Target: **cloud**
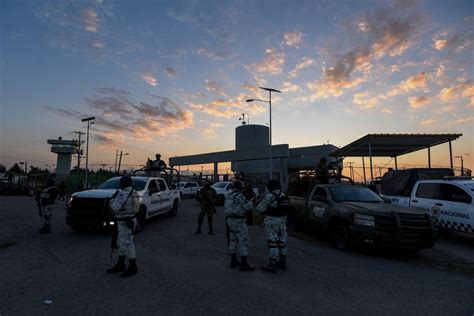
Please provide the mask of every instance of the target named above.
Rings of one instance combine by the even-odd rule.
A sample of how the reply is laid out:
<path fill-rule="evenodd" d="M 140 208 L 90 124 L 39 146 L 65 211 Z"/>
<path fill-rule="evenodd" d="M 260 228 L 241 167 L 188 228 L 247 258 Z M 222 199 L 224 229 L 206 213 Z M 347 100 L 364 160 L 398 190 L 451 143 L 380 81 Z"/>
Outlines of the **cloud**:
<path fill-rule="evenodd" d="M 148 83 L 149 85 L 153 86 L 157 86 L 158 84 L 158 80 L 154 75 L 150 73 L 145 73 L 147 74 L 142 74 L 141 79 Z"/>
<path fill-rule="evenodd" d="M 474 121 L 474 116 L 469 116 L 462 118 L 455 121 L 455 124 L 461 124 L 469 122 Z"/>
<path fill-rule="evenodd" d="M 289 82 L 284 82 L 283 85 L 283 87 L 281 88 L 283 92 L 300 92 L 302 91 L 301 87 L 295 84 L 293 84 Z"/>
<path fill-rule="evenodd" d="M 222 60 L 229 59 L 235 56 L 236 55 L 232 53 L 222 52 L 217 52 L 204 48 L 200 48 L 195 52 L 199 55 L 207 57 L 213 60 Z"/>
<path fill-rule="evenodd" d="M 299 73 L 299 71 L 305 68 L 307 68 L 314 64 L 315 62 L 315 60 L 311 58 L 307 57 L 304 57 L 302 62 L 296 65 L 296 66 L 293 70 L 289 72 L 288 77 L 290 78 L 294 78 L 298 77 Z"/>
<path fill-rule="evenodd" d="M 419 123 L 424 126 L 433 124 L 437 122 L 439 120 L 432 118 L 428 118 L 430 119 L 423 120 Z"/>
<path fill-rule="evenodd" d="M 425 106 L 431 101 L 429 97 L 427 96 L 416 96 L 414 97 L 410 97 L 409 100 L 410 106 L 412 110 L 416 110 L 417 109 Z"/>
<path fill-rule="evenodd" d="M 454 101 L 458 100 L 464 97 L 465 98 L 469 98 L 474 96 L 474 87 L 472 79 L 462 83 L 456 84 L 450 87 L 444 88 L 441 91 L 439 95 L 440 99 L 445 102 Z"/>
<path fill-rule="evenodd" d="M 417 74 L 410 77 L 403 81 L 396 87 L 391 89 L 387 94 L 388 97 L 393 97 L 413 90 L 422 89 L 426 89 L 427 87 L 427 80 L 428 76 L 425 72 L 421 72 Z"/>
<path fill-rule="evenodd" d="M 227 97 L 227 96 L 223 89 L 217 82 L 208 80 L 205 80 L 205 86 L 207 90 L 215 94 Z"/>
<path fill-rule="evenodd" d="M 436 50 L 441 51 L 459 52 L 467 48 L 472 46 L 474 42 L 474 31 L 470 30 L 460 32 L 456 32 L 448 36 L 446 32 L 440 35 L 436 35 L 433 39 L 433 46 Z"/>
<path fill-rule="evenodd" d="M 99 29 L 101 25 L 100 22 L 97 11 L 93 8 L 90 8 L 83 11 L 84 27 L 84 29 L 88 32 L 96 33 Z"/>
<path fill-rule="evenodd" d="M 245 113 L 249 114 L 253 116 L 262 113 L 266 112 L 266 107 L 258 102 L 252 102 L 248 103 L 244 101 L 252 97 L 247 94 L 241 93 L 237 97 L 225 99 L 215 99 L 207 103 L 194 103 L 190 102 L 190 106 L 194 109 L 201 112 L 212 116 L 228 118 L 233 117 L 239 117 L 241 113 Z"/>
<path fill-rule="evenodd" d="M 263 74 L 268 73 L 274 75 L 281 73 L 285 60 L 285 54 L 276 52 L 276 50 L 272 48 L 267 48 L 265 52 L 266 57 L 262 62 L 245 66 L 249 71 L 258 73 L 259 74 Z"/>
<path fill-rule="evenodd" d="M 385 108 L 380 111 L 383 113 L 388 114 L 392 114 L 393 113 L 391 109 L 387 108 Z"/>
<path fill-rule="evenodd" d="M 100 41 L 95 41 L 91 43 L 90 47 L 94 49 L 104 49 L 105 47 L 105 43 L 104 43 Z"/>
<path fill-rule="evenodd" d="M 166 67 L 165 69 L 165 73 L 170 77 L 176 77 L 177 74 L 175 69 L 171 67 Z"/>
<path fill-rule="evenodd" d="M 200 130 L 201 132 L 201 133 L 205 139 L 215 139 L 217 136 L 215 130 L 224 126 L 223 124 L 215 122 L 211 122 L 208 127 Z"/>
<path fill-rule="evenodd" d="M 283 36 L 284 38 L 284 43 L 288 46 L 292 47 L 296 47 L 303 42 L 303 34 L 300 32 L 285 32 Z"/>
<path fill-rule="evenodd" d="M 377 107 L 378 103 L 378 99 L 375 97 L 370 97 L 369 93 L 368 92 L 364 92 L 362 93 L 358 93 L 354 95 L 353 99 L 353 103 L 359 105 L 361 109 L 365 110 L 370 109 Z"/>

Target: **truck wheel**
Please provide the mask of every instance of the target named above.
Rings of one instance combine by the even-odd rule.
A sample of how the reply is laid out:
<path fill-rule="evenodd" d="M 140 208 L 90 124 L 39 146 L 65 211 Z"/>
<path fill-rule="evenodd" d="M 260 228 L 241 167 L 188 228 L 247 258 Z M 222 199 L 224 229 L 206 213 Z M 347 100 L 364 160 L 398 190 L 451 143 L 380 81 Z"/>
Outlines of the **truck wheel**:
<path fill-rule="evenodd" d="M 139 211 L 137 215 L 137 232 L 141 232 L 144 228 L 146 221 L 146 207 L 143 205 L 141 205 Z"/>
<path fill-rule="evenodd" d="M 179 204 L 178 200 L 174 200 L 173 205 L 169 212 L 168 211 L 168 216 L 173 217 L 175 217 L 177 215 Z"/>
<path fill-rule="evenodd" d="M 332 239 L 336 247 L 337 248 L 343 250 L 349 250 L 351 247 L 350 235 L 350 231 L 348 225 L 343 222 L 339 222 L 334 225 L 332 232 Z"/>

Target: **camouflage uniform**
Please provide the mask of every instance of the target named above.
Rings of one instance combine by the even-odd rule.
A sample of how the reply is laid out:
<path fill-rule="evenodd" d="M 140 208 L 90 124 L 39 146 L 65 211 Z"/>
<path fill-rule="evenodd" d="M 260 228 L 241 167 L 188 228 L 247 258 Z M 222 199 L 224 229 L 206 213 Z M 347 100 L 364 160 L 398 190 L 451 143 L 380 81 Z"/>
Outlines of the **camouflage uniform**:
<path fill-rule="evenodd" d="M 240 252 L 240 256 L 247 256 L 248 254 L 249 241 L 248 230 L 246 223 L 246 213 L 253 209 L 253 202 L 246 199 L 242 193 L 237 191 L 234 191 L 225 198 L 225 207 L 226 221 L 229 231 L 229 251 L 231 255 L 235 255 L 237 252 L 237 243 L 239 244 Z"/>
<path fill-rule="evenodd" d="M 204 217 L 207 215 L 208 219 L 209 229 L 209 234 L 214 234 L 213 227 L 213 215 L 215 212 L 215 208 L 213 204 L 213 200 L 214 200 L 217 194 L 214 188 L 208 187 L 210 188 L 203 187 L 199 192 L 197 198 L 201 205 L 201 210 L 199 214 L 198 221 L 198 226 L 196 234 L 201 234 L 201 228 Z"/>
<path fill-rule="evenodd" d="M 118 224 L 118 239 L 117 243 L 119 250 L 119 256 L 124 256 L 130 259 L 135 259 L 136 257 L 135 247 L 133 241 L 133 229 L 137 222 L 134 216 L 137 214 L 139 206 L 139 199 L 137 191 L 132 191 L 132 187 L 127 187 L 119 192 L 118 195 L 109 202 L 110 207 L 114 213 Z"/>
<path fill-rule="evenodd" d="M 265 216 L 264 222 L 266 238 L 269 251 L 269 258 L 272 260 L 277 260 L 279 255 L 287 256 L 287 242 L 288 236 L 286 226 L 287 220 L 287 216 L 271 216 L 264 213 L 271 207 L 275 208 L 279 205 L 276 196 L 283 197 L 283 198 L 287 196 L 279 190 L 275 190 L 266 195 L 256 208 L 258 213 L 263 213 Z"/>
<path fill-rule="evenodd" d="M 44 226 L 39 232 L 44 232 L 49 233 L 51 225 L 52 213 L 54 209 L 55 201 L 57 197 L 58 190 L 57 190 L 56 186 L 50 186 L 42 191 L 40 195 L 40 202 L 42 218 Z"/>

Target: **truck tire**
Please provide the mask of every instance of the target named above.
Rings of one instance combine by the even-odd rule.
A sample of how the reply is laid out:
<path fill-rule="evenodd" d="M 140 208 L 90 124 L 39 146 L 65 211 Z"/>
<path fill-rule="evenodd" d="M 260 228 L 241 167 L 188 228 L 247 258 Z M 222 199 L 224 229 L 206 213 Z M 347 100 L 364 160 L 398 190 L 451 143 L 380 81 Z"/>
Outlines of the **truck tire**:
<path fill-rule="evenodd" d="M 143 205 L 141 205 L 139 211 L 137 215 L 137 232 L 141 232 L 144 228 L 146 221 L 146 207 Z"/>
<path fill-rule="evenodd" d="M 168 216 L 170 217 L 174 217 L 176 216 L 178 211 L 179 203 L 177 199 L 175 199 L 173 203 L 173 204 L 172 208 L 168 212 Z"/>
<path fill-rule="evenodd" d="M 345 222 L 341 221 L 337 221 L 339 222 L 334 223 L 331 233 L 332 237 L 332 239 L 336 247 L 337 248 L 343 250 L 350 250 L 351 247 L 350 232 L 349 226 Z"/>

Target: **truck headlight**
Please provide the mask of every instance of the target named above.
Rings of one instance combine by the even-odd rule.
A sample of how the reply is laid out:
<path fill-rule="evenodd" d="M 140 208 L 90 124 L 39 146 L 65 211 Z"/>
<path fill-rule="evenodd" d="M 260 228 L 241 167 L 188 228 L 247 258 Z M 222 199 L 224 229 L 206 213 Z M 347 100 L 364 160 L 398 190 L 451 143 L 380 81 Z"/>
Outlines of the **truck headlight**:
<path fill-rule="evenodd" d="M 74 198 L 74 196 L 70 196 L 68 200 L 67 201 L 67 206 L 69 206 L 70 207 Z"/>
<path fill-rule="evenodd" d="M 373 227 L 375 226 L 374 217 L 371 215 L 370 215 L 355 213 L 354 216 L 354 224 L 364 226 L 368 226 Z"/>

